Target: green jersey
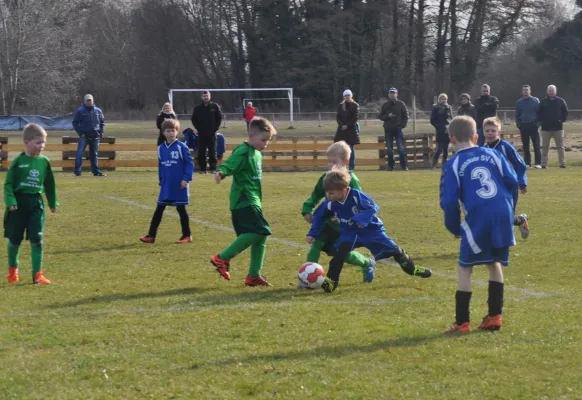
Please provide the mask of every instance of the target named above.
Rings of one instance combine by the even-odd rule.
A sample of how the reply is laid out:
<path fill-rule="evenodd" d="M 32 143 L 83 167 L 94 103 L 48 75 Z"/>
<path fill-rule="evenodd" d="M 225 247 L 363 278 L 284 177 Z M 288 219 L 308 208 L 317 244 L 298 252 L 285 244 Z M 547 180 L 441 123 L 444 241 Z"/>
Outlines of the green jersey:
<path fill-rule="evenodd" d="M 16 195 L 20 193 L 23 194 L 39 194 L 43 193 L 43 189 L 46 194 L 47 200 L 50 208 L 56 208 L 58 205 L 54 175 L 51 168 L 49 159 L 43 155 L 36 157 L 27 156 L 24 152 L 15 158 L 10 166 L 6 176 L 4 187 L 4 196 L 6 207 L 14 206 L 18 205 Z"/>
<path fill-rule="evenodd" d="M 235 148 L 227 160 L 217 168 L 217 172 L 222 172 L 224 177 L 229 176 L 233 177 L 230 193 L 230 210 L 239 209 L 253 205 L 261 208 L 262 192 L 261 184 L 262 176 L 262 154 L 246 142 Z"/>
<path fill-rule="evenodd" d="M 325 191 L 323 186 L 323 182 L 326 174 L 324 173 L 320 178 L 317 183 L 311 195 L 303 204 L 301 213 L 303 215 L 307 214 L 311 214 L 315 208 L 319 203 L 325 196 Z M 350 187 L 357 190 L 362 190 L 359 179 L 357 177 L 353 172 L 350 172 L 351 179 L 350 183 Z"/>

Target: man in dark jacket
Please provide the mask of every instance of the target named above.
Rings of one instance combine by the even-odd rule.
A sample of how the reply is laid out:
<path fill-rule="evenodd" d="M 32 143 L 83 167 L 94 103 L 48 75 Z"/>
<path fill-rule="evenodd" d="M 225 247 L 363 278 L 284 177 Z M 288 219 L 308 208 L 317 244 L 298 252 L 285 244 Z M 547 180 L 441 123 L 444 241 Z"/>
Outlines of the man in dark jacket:
<path fill-rule="evenodd" d="M 535 168 L 541 168 L 541 159 L 540 144 L 538 128 L 538 115 L 540 102 L 538 98 L 531 96 L 531 89 L 529 85 L 524 85 L 522 88 L 523 97 L 518 100 L 516 104 L 515 117 L 517 127 L 520 131 L 523 147 L 524 159 L 529 168 L 531 166 L 530 139 L 532 143 L 534 152 Z"/>
<path fill-rule="evenodd" d="M 476 121 L 477 119 L 477 115 L 475 107 L 471 102 L 471 97 L 468 93 L 465 93 L 461 94 L 460 99 L 461 104 L 457 111 L 457 116 L 468 116 L 472 118 Z"/>
<path fill-rule="evenodd" d="M 354 101 L 352 92 L 348 88 L 343 92 L 344 100 L 338 107 L 336 118 L 338 125 L 334 139 L 334 142 L 345 141 L 350 147 L 352 151 L 349 162 L 349 168 L 351 171 L 355 170 L 355 151 L 354 146 L 360 143 L 359 135 L 356 124 L 358 123 L 359 115 L 359 105 Z"/>
<path fill-rule="evenodd" d="M 485 140 L 483 133 L 483 122 L 486 118 L 493 117 L 497 116 L 497 110 L 499 103 L 498 98 L 490 95 L 490 88 L 488 84 L 483 84 L 481 88 L 481 96 L 477 98 L 474 104 L 476 109 L 477 115 L 476 121 L 478 134 L 478 145 L 483 147 Z"/>
<path fill-rule="evenodd" d="M 198 132 L 198 158 L 200 169 L 200 173 L 207 173 L 206 168 L 206 152 L 208 149 L 208 161 L 210 165 L 210 171 L 213 172 L 216 170 L 217 161 L 216 152 L 216 133 L 220 127 L 222 119 L 220 107 L 215 103 L 210 101 L 211 96 L 209 91 L 203 91 L 201 98 L 203 103 L 195 107 L 191 119 L 193 125 Z"/>
<path fill-rule="evenodd" d="M 403 129 L 406 127 L 408 120 L 408 113 L 407 108 L 404 102 L 398 100 L 398 90 L 395 88 L 389 88 L 389 100 L 383 104 L 378 118 L 384 122 L 383 127 L 384 127 L 388 156 L 388 170 L 393 171 L 395 167 L 394 152 L 394 138 L 396 141 L 399 155 L 399 159 L 402 170 L 407 171 L 407 159 L 403 133 Z"/>
<path fill-rule="evenodd" d="M 75 169 L 74 174 L 79 177 L 82 172 L 82 160 L 85 149 L 89 144 L 91 168 L 93 175 L 101 177 L 106 176 L 100 170 L 98 166 L 98 151 L 100 139 L 103 135 L 104 129 L 104 117 L 101 109 L 94 105 L 94 97 L 90 94 L 84 95 L 84 103 L 76 112 L 72 123 L 75 130 L 79 137 L 75 161 Z"/>
<path fill-rule="evenodd" d="M 542 132 L 542 168 L 547 168 L 550 141 L 553 137 L 557 148 L 560 168 L 566 168 L 566 163 L 564 141 L 564 134 L 563 123 L 567 120 L 569 112 L 566 102 L 561 98 L 557 96 L 557 91 L 556 86 L 550 85 L 547 89 L 548 96 L 540 101 L 539 112 L 538 118 L 541 124 Z"/>

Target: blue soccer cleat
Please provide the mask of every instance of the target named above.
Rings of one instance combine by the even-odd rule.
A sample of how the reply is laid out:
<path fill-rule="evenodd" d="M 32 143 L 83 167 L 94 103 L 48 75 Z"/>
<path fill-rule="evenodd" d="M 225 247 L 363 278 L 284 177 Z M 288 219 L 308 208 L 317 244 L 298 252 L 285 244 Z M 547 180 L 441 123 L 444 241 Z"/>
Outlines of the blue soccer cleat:
<path fill-rule="evenodd" d="M 376 261 L 374 259 L 370 259 L 370 262 L 368 266 L 362 269 L 363 277 L 363 282 L 366 283 L 370 283 L 374 280 L 375 274 Z"/>

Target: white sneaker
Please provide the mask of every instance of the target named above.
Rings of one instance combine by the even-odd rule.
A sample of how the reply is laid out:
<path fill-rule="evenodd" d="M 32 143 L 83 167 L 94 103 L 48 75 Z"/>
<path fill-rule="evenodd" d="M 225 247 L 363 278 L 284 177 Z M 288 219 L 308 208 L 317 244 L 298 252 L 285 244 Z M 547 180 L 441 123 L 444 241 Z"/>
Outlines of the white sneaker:
<path fill-rule="evenodd" d="M 535 169 L 540 169 L 543 167 L 540 165 L 535 165 Z"/>
<path fill-rule="evenodd" d="M 527 239 L 530 233 L 529 225 L 528 222 L 528 218 L 526 214 L 520 214 L 519 216 L 523 218 L 524 222 L 520 225 L 518 226 L 522 237 L 523 239 Z"/>

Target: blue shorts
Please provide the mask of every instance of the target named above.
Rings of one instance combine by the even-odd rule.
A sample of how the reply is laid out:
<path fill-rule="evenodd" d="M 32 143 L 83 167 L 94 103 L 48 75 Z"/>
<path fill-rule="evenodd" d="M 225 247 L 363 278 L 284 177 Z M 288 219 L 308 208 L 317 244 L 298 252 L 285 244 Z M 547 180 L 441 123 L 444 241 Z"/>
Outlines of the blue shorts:
<path fill-rule="evenodd" d="M 495 262 L 500 262 L 504 266 L 509 266 L 509 247 L 497 248 L 491 248 L 483 249 L 482 252 L 475 254 L 469 246 L 461 246 L 459 260 L 459 266 L 464 267 L 470 267 L 478 265 L 491 264 Z"/>
<path fill-rule="evenodd" d="M 379 260 L 395 256 L 401 253 L 401 248 L 390 238 L 385 233 L 368 238 L 362 237 L 358 235 L 353 239 L 351 250 L 362 247 L 367 248 L 374 256 L 375 260 Z"/>

